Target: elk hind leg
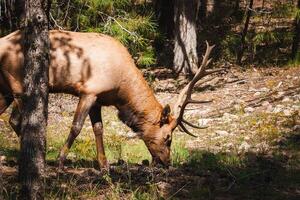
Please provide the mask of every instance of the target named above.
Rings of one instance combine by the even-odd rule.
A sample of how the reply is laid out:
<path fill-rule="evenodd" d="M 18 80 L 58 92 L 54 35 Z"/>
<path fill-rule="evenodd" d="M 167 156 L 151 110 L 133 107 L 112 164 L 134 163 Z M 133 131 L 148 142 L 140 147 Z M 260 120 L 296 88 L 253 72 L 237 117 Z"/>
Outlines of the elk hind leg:
<path fill-rule="evenodd" d="M 103 139 L 103 126 L 101 114 L 101 106 L 97 105 L 94 105 L 91 109 L 89 114 L 93 128 L 94 133 L 96 141 L 97 154 L 97 158 L 99 165 L 100 168 L 108 169 L 109 167 L 105 153 Z"/>
<path fill-rule="evenodd" d="M 66 158 L 68 152 L 77 136 L 78 136 L 81 130 L 85 120 L 91 108 L 95 102 L 97 98 L 93 95 L 85 95 L 80 98 L 80 99 L 76 110 L 71 129 L 70 133 L 65 143 L 60 152 L 59 157 L 59 169 L 61 169 L 64 167 L 63 164 Z"/>

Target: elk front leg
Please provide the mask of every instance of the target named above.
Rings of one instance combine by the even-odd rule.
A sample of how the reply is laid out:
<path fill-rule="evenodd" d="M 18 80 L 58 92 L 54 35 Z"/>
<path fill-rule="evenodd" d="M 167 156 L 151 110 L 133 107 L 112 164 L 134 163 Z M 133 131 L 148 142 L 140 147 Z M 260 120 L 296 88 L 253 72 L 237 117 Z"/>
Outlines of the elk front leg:
<path fill-rule="evenodd" d="M 70 133 L 65 143 L 60 152 L 59 157 L 59 169 L 63 169 L 63 165 L 66 158 L 67 154 L 73 143 L 75 139 L 79 134 L 81 130 L 85 120 L 91 108 L 95 102 L 96 101 L 96 97 L 91 95 L 85 95 L 80 98 L 75 114 L 72 125 Z"/>
<path fill-rule="evenodd" d="M 97 158 L 99 165 L 100 168 L 109 169 L 109 167 L 105 154 L 103 139 L 103 126 L 101 114 L 101 106 L 97 105 L 94 105 L 90 111 L 89 115 L 93 126 L 93 130 L 95 135 L 97 152 Z"/>

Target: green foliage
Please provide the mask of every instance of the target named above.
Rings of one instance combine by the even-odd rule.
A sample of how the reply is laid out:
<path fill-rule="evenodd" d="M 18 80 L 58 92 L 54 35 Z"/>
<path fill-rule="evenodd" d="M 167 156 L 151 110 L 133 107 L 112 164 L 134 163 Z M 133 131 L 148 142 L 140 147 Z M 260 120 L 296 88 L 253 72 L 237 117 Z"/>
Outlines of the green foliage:
<path fill-rule="evenodd" d="M 240 47 L 240 42 L 241 40 L 240 35 L 239 35 L 235 33 L 229 33 L 221 43 L 221 44 L 224 48 L 223 54 L 224 58 L 228 59 L 235 58 L 237 54 L 237 52 Z"/>
<path fill-rule="evenodd" d="M 289 17 L 293 17 L 295 11 L 295 7 L 293 3 L 294 2 L 287 2 L 283 3 L 279 1 L 275 1 L 274 4 L 273 12 L 272 16 L 276 18 L 282 18 Z"/>
<path fill-rule="evenodd" d="M 157 28 L 157 23 L 154 18 L 152 7 L 150 7 L 148 2 L 141 2 L 125 0 L 77 0 L 68 2 L 64 1 L 61 3 L 55 2 L 53 4 L 51 12 L 57 22 L 65 28 L 71 30 L 87 32 L 97 32 L 110 35 L 122 42 L 127 47 L 134 58 L 137 62 L 138 65 L 147 67 L 152 65 L 156 62 L 155 55 L 153 48 L 153 42 L 159 35 Z"/>

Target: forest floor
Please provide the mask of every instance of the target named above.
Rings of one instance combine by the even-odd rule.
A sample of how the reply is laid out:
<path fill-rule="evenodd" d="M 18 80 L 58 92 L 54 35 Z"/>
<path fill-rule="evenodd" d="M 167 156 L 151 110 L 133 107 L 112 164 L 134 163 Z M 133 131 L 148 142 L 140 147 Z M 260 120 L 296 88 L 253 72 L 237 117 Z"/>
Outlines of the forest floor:
<path fill-rule="evenodd" d="M 67 137 L 76 105 L 77 99 L 67 95 L 58 94 L 50 96 L 47 149 L 46 199 L 216 199 L 220 200 L 239 199 L 300 199 L 300 67 L 268 68 L 250 68 L 243 70 L 232 67 L 227 73 L 218 75 L 204 84 L 195 88 L 194 99 L 205 100 L 211 100 L 211 103 L 193 106 L 186 111 L 186 119 L 200 125 L 209 127 L 203 130 L 190 130 L 199 137 L 193 138 L 176 130 L 174 136 L 172 147 L 172 165 L 169 169 L 153 168 L 148 166 L 146 160 L 150 160 L 150 156 L 141 140 L 137 139 L 134 134 L 117 119 L 116 110 L 110 107 L 103 109 L 106 152 L 111 165 L 109 173 L 99 170 L 95 160 L 96 154 L 91 124 L 87 120 L 82 132 L 69 153 L 66 171 L 62 173 L 57 172 L 57 164 L 56 159 L 59 149 Z M 12 131 L 8 124 L 9 110 L 0 117 L 0 199 L 16 199 L 18 192 L 17 175 L 18 139 Z M 144 70 L 144 74 L 159 100 L 163 104 L 175 102 L 179 90 L 188 82 L 180 77 L 174 80 L 174 74 L 170 71 L 163 68 L 153 70 Z"/>

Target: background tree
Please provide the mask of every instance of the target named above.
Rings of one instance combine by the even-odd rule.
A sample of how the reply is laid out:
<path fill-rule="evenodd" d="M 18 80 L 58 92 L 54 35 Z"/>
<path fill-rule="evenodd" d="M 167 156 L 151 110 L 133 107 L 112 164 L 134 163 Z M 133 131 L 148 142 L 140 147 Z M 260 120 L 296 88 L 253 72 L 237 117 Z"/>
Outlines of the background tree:
<path fill-rule="evenodd" d="M 294 61 L 297 57 L 299 47 L 300 37 L 300 0 L 298 0 L 297 5 L 296 15 L 294 25 L 295 23 L 294 34 L 292 47 L 292 51 L 291 56 Z"/>
<path fill-rule="evenodd" d="M 244 27 L 241 35 L 241 39 L 240 46 L 239 50 L 237 54 L 237 64 L 241 65 L 243 54 L 244 54 L 246 38 L 248 32 L 250 20 L 252 14 L 253 4 L 253 0 L 250 0 L 249 2 L 249 6 L 246 6 L 246 18 Z"/>
<path fill-rule="evenodd" d="M 197 29 L 196 25 L 200 3 L 200 1 L 196 0 L 184 1 L 186 0 L 175 0 L 174 7 L 174 19 L 175 23 L 174 34 L 174 56 L 173 63 L 175 72 L 182 72 L 188 75 L 193 75 L 198 66 L 197 43 L 197 35 L 196 33 Z"/>
<path fill-rule="evenodd" d="M 48 32 L 48 19 L 46 11 L 48 10 L 48 1 L 42 0 L 25 0 L 24 30 L 22 30 L 24 34 L 23 43 L 24 59 L 24 93 L 22 96 L 22 112 L 20 153 L 19 162 L 19 176 L 21 184 L 21 199 L 43 199 L 44 195 L 44 180 L 43 180 L 45 164 L 46 142 L 46 129 L 48 113 L 48 76 L 49 54 L 49 48 L 50 46 Z"/>

